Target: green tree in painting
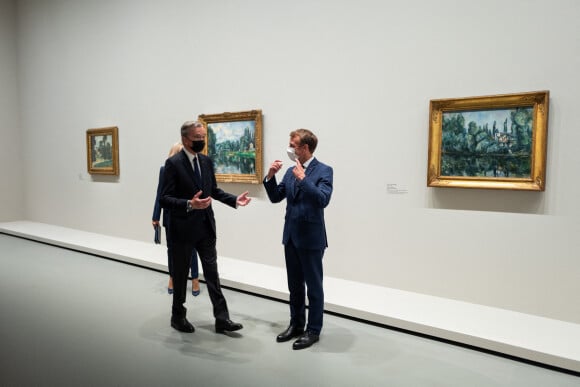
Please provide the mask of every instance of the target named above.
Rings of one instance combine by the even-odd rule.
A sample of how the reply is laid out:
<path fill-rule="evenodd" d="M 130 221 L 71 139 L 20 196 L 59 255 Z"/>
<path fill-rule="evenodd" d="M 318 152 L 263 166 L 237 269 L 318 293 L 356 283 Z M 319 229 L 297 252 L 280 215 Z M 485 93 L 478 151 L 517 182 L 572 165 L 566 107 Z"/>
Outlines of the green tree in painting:
<path fill-rule="evenodd" d="M 515 142 L 514 147 L 519 151 L 525 151 L 529 152 L 531 150 L 532 136 L 531 124 L 533 119 L 532 116 L 532 110 L 528 108 L 528 109 L 519 108 L 510 112 L 511 119 L 512 123 L 511 128 L 513 133 L 515 133 Z"/>
<path fill-rule="evenodd" d="M 488 123 L 478 123 L 471 120 L 465 128 L 465 118 L 461 113 L 444 116 L 442 126 L 442 145 L 441 172 L 445 176 L 501 177 L 524 177 L 530 175 L 530 159 L 532 139 L 532 108 L 517 108 L 510 111 L 511 130 L 508 130 L 507 118 L 502 132 L 497 128 L 496 121 L 493 122 L 493 128 L 489 129 Z"/>
<path fill-rule="evenodd" d="M 213 159 L 217 153 L 216 148 L 216 136 L 214 131 L 210 124 L 209 126 L 208 124 L 207 136 L 208 156 L 209 156 Z"/>
<path fill-rule="evenodd" d="M 215 168 L 217 173 L 251 174 L 255 172 L 255 160 L 256 156 L 255 141 L 255 131 L 250 126 L 242 127 L 244 129 L 236 130 L 234 135 L 232 135 L 218 143 L 217 135 L 212 125 L 208 125 L 208 154 L 214 162 Z"/>

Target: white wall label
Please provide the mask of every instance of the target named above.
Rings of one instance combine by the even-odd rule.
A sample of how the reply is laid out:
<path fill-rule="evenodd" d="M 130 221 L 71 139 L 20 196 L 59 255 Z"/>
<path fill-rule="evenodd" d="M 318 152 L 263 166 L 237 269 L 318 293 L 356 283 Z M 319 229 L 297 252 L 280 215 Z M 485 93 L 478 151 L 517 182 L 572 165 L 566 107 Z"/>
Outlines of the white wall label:
<path fill-rule="evenodd" d="M 388 183 L 387 186 L 387 193 L 390 194 L 406 194 L 409 192 L 408 191 L 407 187 L 399 184 L 393 183 Z"/>

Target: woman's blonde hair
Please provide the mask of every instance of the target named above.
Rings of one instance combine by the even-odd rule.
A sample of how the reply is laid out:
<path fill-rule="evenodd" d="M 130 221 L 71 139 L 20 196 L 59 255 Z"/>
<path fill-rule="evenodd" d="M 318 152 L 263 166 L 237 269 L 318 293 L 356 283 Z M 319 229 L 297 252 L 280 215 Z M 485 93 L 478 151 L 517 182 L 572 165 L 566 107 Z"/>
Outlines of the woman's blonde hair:
<path fill-rule="evenodd" d="M 181 142 L 177 142 L 171 147 L 168 158 L 173 156 L 182 150 L 183 146 Z"/>

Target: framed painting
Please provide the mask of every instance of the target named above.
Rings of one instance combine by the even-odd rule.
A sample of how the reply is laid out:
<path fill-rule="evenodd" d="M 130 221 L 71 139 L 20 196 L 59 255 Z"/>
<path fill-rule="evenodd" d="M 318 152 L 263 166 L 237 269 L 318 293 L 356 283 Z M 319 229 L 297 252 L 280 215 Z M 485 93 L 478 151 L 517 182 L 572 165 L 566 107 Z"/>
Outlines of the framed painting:
<path fill-rule="evenodd" d="M 210 157 L 214 163 L 216 179 L 219 182 L 230 182 L 259 184 L 262 180 L 262 110 L 252 110 L 240 112 L 228 112 L 217 114 L 205 114 L 199 115 L 198 119 L 207 129 L 207 141 L 204 153 Z"/>
<path fill-rule="evenodd" d="M 524 93 L 452 99 L 438 99 L 430 101 L 430 111 L 427 186 L 431 187 L 447 187 L 539 191 L 545 191 L 547 132 L 549 91 L 525 92 Z"/>
<path fill-rule="evenodd" d="M 87 162 L 88 174 L 115 175 L 119 175 L 119 162 L 118 139 L 118 127 L 107 127 L 105 128 L 90 129 L 86 131 Z"/>

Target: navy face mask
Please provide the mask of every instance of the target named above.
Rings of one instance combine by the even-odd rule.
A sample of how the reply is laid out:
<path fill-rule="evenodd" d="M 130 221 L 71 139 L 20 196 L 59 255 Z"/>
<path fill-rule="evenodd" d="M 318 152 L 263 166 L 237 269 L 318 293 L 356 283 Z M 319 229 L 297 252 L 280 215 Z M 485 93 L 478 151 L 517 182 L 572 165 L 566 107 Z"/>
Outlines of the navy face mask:
<path fill-rule="evenodd" d="M 205 145 L 205 141 L 203 140 L 195 140 L 197 141 L 192 141 L 191 147 L 194 152 L 196 153 L 200 152 L 204 149 Z"/>

